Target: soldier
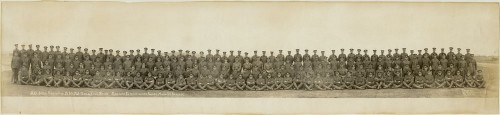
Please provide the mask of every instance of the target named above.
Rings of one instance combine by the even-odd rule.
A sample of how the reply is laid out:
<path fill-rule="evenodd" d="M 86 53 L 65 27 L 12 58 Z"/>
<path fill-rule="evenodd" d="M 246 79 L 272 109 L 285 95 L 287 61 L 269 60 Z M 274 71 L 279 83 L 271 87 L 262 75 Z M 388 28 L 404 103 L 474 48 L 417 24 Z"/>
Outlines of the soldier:
<path fill-rule="evenodd" d="M 255 85 L 256 89 L 256 90 L 261 91 L 266 89 L 266 80 L 264 79 L 262 74 L 259 74 L 257 79 L 256 80 L 256 87 Z M 268 62 L 269 64 L 269 61 Z"/>
<path fill-rule="evenodd" d="M 83 76 L 83 85 L 86 87 L 92 87 L 92 84 L 91 84 L 93 80 L 92 76 L 89 70 L 86 70 L 84 75 Z"/>
<path fill-rule="evenodd" d="M 424 88 L 434 88 L 435 86 L 435 79 L 431 71 L 428 71 L 426 75 L 425 74 L 425 79 Z"/>
<path fill-rule="evenodd" d="M 474 76 L 471 75 L 471 72 L 466 72 L 465 79 L 465 87 L 470 87 L 468 88 L 476 87 Z"/>
<path fill-rule="evenodd" d="M 279 53 L 276 57 L 276 62 L 278 62 L 285 61 L 285 57 L 282 53 L 283 50 L 279 50 Z M 290 51 L 289 55 L 291 53 Z M 287 57 L 288 57 L 288 56 L 287 55 Z M 292 58 L 293 58 L 293 57 L 292 56 Z"/>
<path fill-rule="evenodd" d="M 365 89 L 366 85 L 366 79 L 364 75 L 362 74 L 358 74 L 356 77 L 354 85 L 353 85 L 355 89 Z"/>
<path fill-rule="evenodd" d="M 236 90 L 236 81 L 233 77 L 233 75 L 229 75 L 229 77 L 226 81 L 226 85 L 225 88 L 229 90 Z"/>
<path fill-rule="evenodd" d="M 19 69 L 18 80 L 17 80 L 19 84 L 24 85 L 31 84 L 33 82 L 29 75 L 29 67 L 25 65 L 27 65 L 28 64 L 23 64 L 21 68 Z"/>
<path fill-rule="evenodd" d="M 373 63 L 377 62 L 379 59 L 378 60 L 378 55 L 376 54 L 377 50 L 373 50 L 373 54 L 372 54 L 371 58 L 370 58 Z M 374 63 L 374 65 L 375 65 L 375 64 Z"/>
<path fill-rule="evenodd" d="M 287 57 L 286 55 L 284 62 L 285 61 L 287 63 L 294 63 L 292 62 L 296 59 L 291 55 L 291 51 L 288 51 Z"/>
<path fill-rule="evenodd" d="M 188 86 L 186 86 L 186 80 L 182 77 L 177 78 L 179 79 L 175 79 L 171 73 L 165 75 L 167 75 L 167 78 L 165 79 L 163 77 L 157 80 L 158 87 L 156 88 L 159 89 L 164 89 L 165 86 L 167 90 L 176 90 L 176 88 L 180 90 L 181 89 L 183 90 L 184 89 Z M 163 83 L 162 85 L 161 81 L 162 79 L 165 80 Z M 159 84 L 158 82 L 159 80 Z"/>
<path fill-rule="evenodd" d="M 144 79 L 142 75 L 141 77 L 141 73 L 137 72 L 139 73 L 136 73 L 134 79 L 134 83 L 133 84 L 136 88 L 141 89 L 144 87 Z"/>
<path fill-rule="evenodd" d="M 80 71 L 77 71 L 70 81 L 72 86 L 75 87 L 79 88 L 83 86 L 82 85 L 84 82 L 83 76 L 80 74 Z M 81 71 L 86 73 L 85 74 L 86 76 L 87 72 L 88 71 Z"/>
<path fill-rule="evenodd" d="M 124 82 L 125 82 L 123 78 L 125 77 L 121 74 L 126 72 L 116 72 L 116 73 L 113 77 L 114 82 L 115 86 L 114 84 L 113 87 L 124 88 L 126 88 L 124 84 Z"/>
<path fill-rule="evenodd" d="M 245 80 L 242 75 L 241 76 L 240 74 L 236 80 L 236 86 L 237 90 L 244 90 L 246 86 Z"/>
<path fill-rule="evenodd" d="M 113 75 L 111 71 L 106 71 L 105 74 L 103 81 L 103 84 L 104 88 L 108 89 L 113 87 L 115 83 Z"/>
<path fill-rule="evenodd" d="M 128 71 L 130 72 L 127 72 L 126 76 L 124 76 L 124 82 L 125 80 L 124 85 L 125 83 L 124 88 L 131 90 L 129 89 L 133 88 L 134 84 L 134 77 L 131 75 L 136 75 L 131 73 L 133 72 Z"/>
<path fill-rule="evenodd" d="M 215 84 L 215 77 L 214 79 L 212 75 L 208 75 L 205 79 L 206 87 L 206 89 L 211 90 L 216 90 L 217 88 Z"/>
<path fill-rule="evenodd" d="M 345 89 L 351 89 L 353 88 L 355 84 L 354 85 L 355 79 L 353 75 L 352 77 L 352 72 L 347 72 L 347 74 L 343 78 Z"/>
<path fill-rule="evenodd" d="M 433 49 L 432 47 L 433 51 L 430 55 L 430 57 L 435 57 L 433 56 L 438 57 L 438 55 L 436 51 L 436 50 L 435 46 Z"/>
<path fill-rule="evenodd" d="M 423 76 L 422 72 L 419 71 L 416 77 L 415 78 L 415 82 L 413 84 L 413 88 L 415 88 L 419 89 L 424 88 L 425 77 Z"/>
<path fill-rule="evenodd" d="M 461 73 L 461 71 L 457 71 L 455 76 L 454 77 L 453 87 L 457 88 L 461 88 L 464 87 L 464 78 Z"/>
<path fill-rule="evenodd" d="M 220 74 L 218 78 L 215 79 L 216 83 L 215 84 L 216 88 L 218 88 L 220 90 L 225 90 L 226 86 L 226 80 L 224 74 Z"/>
<path fill-rule="evenodd" d="M 446 87 L 451 88 L 453 87 L 454 83 L 453 78 L 455 77 L 453 76 L 451 71 L 447 71 L 447 74 L 445 76 Z"/>
<path fill-rule="evenodd" d="M 174 87 L 178 90 L 181 91 L 185 90 L 189 85 L 187 85 L 186 80 L 183 76 L 179 76 L 176 80 Z M 169 75 L 170 78 L 172 75 Z M 192 76 L 191 74 L 190 76 Z M 167 86 L 168 88 L 168 85 Z"/>
<path fill-rule="evenodd" d="M 434 77 L 435 83 L 433 84 L 436 84 L 436 88 L 444 88 L 446 84 L 445 78 L 443 74 L 442 75 L 442 71 L 437 71 L 437 75 Z"/>
<path fill-rule="evenodd" d="M 43 76 L 44 80 L 44 83 L 46 87 L 48 87 L 52 86 L 53 80 L 53 76 L 50 70 L 46 70 L 46 73 L 44 77 Z"/>
<path fill-rule="evenodd" d="M 199 90 L 198 87 L 198 83 L 201 81 L 197 81 L 199 80 L 195 78 L 193 74 L 191 74 L 186 80 L 186 82 L 188 86 L 189 89 L 194 90 Z M 199 74 L 201 75 L 198 75 L 199 78 L 203 76 L 204 75 Z M 181 77 L 182 77 L 182 75 L 178 76 Z M 201 82 L 203 82 L 202 80 Z"/>
<path fill-rule="evenodd" d="M 301 54 L 299 53 L 300 49 L 296 49 L 296 54 L 294 56 L 294 60 L 295 60 L 298 61 L 296 60 L 302 61 L 302 57 L 303 58 Z"/>
<path fill-rule="evenodd" d="M 154 88 L 155 81 L 154 81 L 155 79 L 150 71 L 149 73 L 148 71 L 147 76 L 144 77 L 144 85 L 145 89 L 144 87 L 145 90 L 152 89 Z M 152 58 L 152 54 L 148 56 L 150 57 L 151 58 Z"/>
<path fill-rule="evenodd" d="M 64 77 L 63 75 L 62 82 L 65 88 L 66 87 L 71 87 L 72 79 L 73 76 L 69 73 L 71 72 L 66 72 L 65 76 Z M 75 72 L 75 75 L 76 77 L 76 73 L 79 73 L 77 72 Z"/>
<path fill-rule="evenodd" d="M 264 89 L 269 90 L 274 90 L 276 86 L 276 83 L 273 77 L 271 77 L 273 76 L 269 74 L 265 79 L 266 85 L 265 87 L 267 87 Z"/>
<path fill-rule="evenodd" d="M 48 70 L 47 74 L 46 74 L 44 74 L 43 74 L 41 69 L 37 70 L 37 75 L 36 75 L 34 80 L 32 84 L 33 85 L 41 85 L 43 84 L 46 77 L 48 77 L 48 75 L 46 75 L 49 73 L 51 72 L 49 71 Z"/>
<path fill-rule="evenodd" d="M 453 47 L 450 47 L 449 50 L 448 54 L 446 55 L 448 60 L 450 60 L 450 61 L 455 58 L 455 55 L 453 51 Z"/>
<path fill-rule="evenodd" d="M 339 74 L 340 73 L 336 71 L 334 72 L 333 81 L 332 88 L 336 90 L 342 90 L 345 86 L 342 79 L 344 78 Z"/>
<path fill-rule="evenodd" d="M 402 88 L 403 86 L 404 81 L 404 77 L 402 76 L 401 71 L 395 71 L 394 74 L 394 79 L 393 88 Z"/>
<path fill-rule="evenodd" d="M 16 50 L 14 51 L 11 63 L 11 68 L 13 72 L 12 77 L 12 78 L 11 82 L 14 83 L 19 83 L 18 79 L 19 73 L 19 69 L 21 66 L 21 59 L 19 55 L 19 51 L 15 51 L 17 50 L 17 43 L 16 46 Z"/>
<path fill-rule="evenodd" d="M 256 90 L 257 86 L 256 88 L 256 83 L 254 77 L 253 79 L 253 75 L 251 75 L 246 79 L 246 83 L 245 88 L 248 90 Z"/>
<path fill-rule="evenodd" d="M 485 88 L 485 83 L 484 78 L 482 72 L 482 70 L 477 70 L 477 73 L 475 75 L 475 83 L 478 88 Z"/>
<path fill-rule="evenodd" d="M 103 84 L 102 79 L 103 81 L 103 77 L 100 75 L 101 71 L 96 71 L 96 72 L 91 81 L 89 85 L 91 85 L 88 87 L 96 88 L 100 88 Z"/>

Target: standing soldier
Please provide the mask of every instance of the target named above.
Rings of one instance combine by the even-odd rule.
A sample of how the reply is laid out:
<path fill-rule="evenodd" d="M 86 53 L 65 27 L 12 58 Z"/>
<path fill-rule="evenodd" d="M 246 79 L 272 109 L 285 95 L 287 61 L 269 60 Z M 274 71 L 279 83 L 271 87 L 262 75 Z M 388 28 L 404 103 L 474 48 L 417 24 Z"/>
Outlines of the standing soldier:
<path fill-rule="evenodd" d="M 242 56 L 241 55 L 241 51 L 238 51 L 238 53 L 236 57 L 235 58 L 233 63 L 236 62 L 242 64 L 243 62 L 244 61 Z"/>
<path fill-rule="evenodd" d="M 436 51 L 436 50 L 435 46 L 433 49 L 432 47 L 433 51 L 430 55 L 431 57 L 435 56 L 438 57 L 438 55 Z"/>
<path fill-rule="evenodd" d="M 377 50 L 373 50 L 373 53 L 370 59 L 371 59 L 372 63 L 374 63 L 378 61 L 378 55 L 376 54 Z"/>
<path fill-rule="evenodd" d="M 302 55 L 299 53 L 300 49 L 296 49 L 296 54 L 294 55 L 294 59 L 292 60 L 297 60 L 302 61 Z M 287 59 L 288 61 L 288 57 L 287 55 Z"/>
<path fill-rule="evenodd" d="M 472 59 L 471 55 L 473 54 L 470 53 L 470 49 L 466 49 L 466 54 L 463 56 L 465 56 L 465 60 L 468 61 Z"/>
<path fill-rule="evenodd" d="M 296 59 L 291 55 L 291 51 L 288 51 L 288 55 L 286 57 L 284 61 L 287 63 L 294 63 L 292 62 Z"/>
<path fill-rule="evenodd" d="M 401 60 L 401 56 L 398 52 L 399 49 L 395 49 L 394 48 L 395 52 L 393 55 L 393 60 Z"/>
<path fill-rule="evenodd" d="M 402 48 L 403 50 L 401 54 L 401 58 L 408 57 L 408 54 L 406 52 L 406 48 Z"/>
<path fill-rule="evenodd" d="M 274 62 L 281 62 L 285 61 L 285 57 L 282 53 L 283 50 L 279 50 L 279 53 L 276 57 L 276 61 Z M 287 55 L 287 57 L 288 57 L 288 56 Z M 275 65 L 275 67 L 276 67 L 276 66 Z"/>
<path fill-rule="evenodd" d="M 269 61 L 267 60 L 268 58 L 266 55 L 266 51 L 262 51 L 262 56 L 260 56 L 260 61 L 265 63 L 265 62 Z"/>
<path fill-rule="evenodd" d="M 18 50 L 17 49 L 17 43 L 16 46 L 15 44 L 16 48 L 13 54 L 13 55 L 11 63 L 11 68 L 13 72 L 12 76 L 12 80 L 10 80 L 14 83 L 18 83 L 18 75 L 19 69 L 21 66 L 21 57 L 18 55 L 20 54 Z"/>
<path fill-rule="evenodd" d="M 455 55 L 453 51 L 453 47 L 450 47 L 449 50 L 448 54 L 446 55 L 448 60 L 451 61 L 453 58 L 454 60 Z"/>

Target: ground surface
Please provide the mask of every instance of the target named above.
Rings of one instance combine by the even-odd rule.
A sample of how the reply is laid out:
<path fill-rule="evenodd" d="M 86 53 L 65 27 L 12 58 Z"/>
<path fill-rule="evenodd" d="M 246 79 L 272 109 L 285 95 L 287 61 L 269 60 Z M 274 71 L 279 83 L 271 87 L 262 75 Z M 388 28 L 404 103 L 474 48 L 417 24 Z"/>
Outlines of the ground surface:
<path fill-rule="evenodd" d="M 243 97 L 255 97 L 278 98 L 430 98 L 462 98 L 466 97 L 475 98 L 480 98 L 489 97 L 498 98 L 498 58 L 488 58 L 494 60 L 478 60 L 479 69 L 483 70 L 483 72 L 487 81 L 487 88 L 482 89 L 472 88 L 440 89 L 394 89 L 372 90 L 339 90 L 317 91 L 304 91 L 292 90 L 270 91 L 181 91 L 147 90 L 143 90 L 135 89 L 131 90 L 119 89 L 102 89 L 80 88 L 51 88 L 39 86 L 17 85 L 10 83 L 11 74 L 10 65 L 10 58 L 3 55 L 2 63 L 1 84 L 2 96 L 84 96 L 82 97 L 91 96 L 96 97 L 103 96 L 134 97 L 147 97 L 149 96 L 158 97 L 232 97 L 236 98 Z"/>

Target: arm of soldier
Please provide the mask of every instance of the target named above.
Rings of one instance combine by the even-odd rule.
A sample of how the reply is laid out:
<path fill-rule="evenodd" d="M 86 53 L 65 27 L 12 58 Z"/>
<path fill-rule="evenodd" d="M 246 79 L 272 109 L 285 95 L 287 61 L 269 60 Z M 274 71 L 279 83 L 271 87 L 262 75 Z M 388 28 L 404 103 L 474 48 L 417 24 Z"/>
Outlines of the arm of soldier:
<path fill-rule="evenodd" d="M 210 90 L 216 90 L 218 87 L 215 85 L 207 85 L 206 87 Z"/>
<path fill-rule="evenodd" d="M 324 89 L 320 83 L 316 83 L 315 82 L 314 87 L 320 90 L 324 90 Z"/>
<path fill-rule="evenodd" d="M 238 89 L 240 90 L 244 90 L 246 86 L 246 84 L 244 83 L 239 83 L 237 86 Z"/>
<path fill-rule="evenodd" d="M 329 90 L 333 89 L 331 88 L 333 84 L 334 83 L 328 82 L 326 83 L 324 83 L 323 86 L 325 89 Z"/>
<path fill-rule="evenodd" d="M 221 90 L 223 90 L 225 87 L 225 83 L 216 83 L 216 87 Z"/>
<path fill-rule="evenodd" d="M 288 89 L 286 90 L 291 89 L 294 87 L 294 83 L 290 83 L 286 85 L 285 84 L 285 89 Z"/>
<path fill-rule="evenodd" d="M 275 83 L 269 84 L 267 82 L 265 87 L 269 89 L 270 90 L 274 90 L 274 88 L 276 84 Z"/>

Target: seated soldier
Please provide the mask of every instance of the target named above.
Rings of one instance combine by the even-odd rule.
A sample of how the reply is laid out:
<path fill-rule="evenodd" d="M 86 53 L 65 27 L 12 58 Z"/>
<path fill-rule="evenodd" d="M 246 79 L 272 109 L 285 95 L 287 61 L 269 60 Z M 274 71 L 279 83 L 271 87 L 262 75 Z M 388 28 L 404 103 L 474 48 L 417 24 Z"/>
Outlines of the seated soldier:
<path fill-rule="evenodd" d="M 154 89 L 159 90 L 161 90 L 165 88 L 166 86 L 166 82 L 167 82 L 166 78 L 164 77 L 162 73 L 158 73 L 158 78 L 155 79 L 155 82 Z M 171 78 L 167 81 L 172 81 L 175 82 L 175 81 L 174 79 L 170 77 Z"/>
<path fill-rule="evenodd" d="M 316 77 L 313 78 L 314 88 L 313 89 L 321 90 L 325 90 L 325 88 L 323 86 L 323 82 L 324 82 L 322 77 L 320 73 L 316 73 Z"/>
<path fill-rule="evenodd" d="M 297 76 L 293 78 L 293 89 L 298 90 L 303 89 L 304 79 L 303 81 L 304 76 Z"/>
<path fill-rule="evenodd" d="M 436 88 L 444 88 L 446 84 L 445 78 L 442 72 L 443 71 L 437 71 L 437 75 L 435 76 L 435 80 Z"/>
<path fill-rule="evenodd" d="M 146 77 L 144 77 L 144 87 L 145 87 L 144 89 L 146 90 L 153 89 L 154 83 L 155 85 L 155 81 L 154 77 L 151 72 L 148 72 Z"/>
<path fill-rule="evenodd" d="M 236 90 L 236 82 L 234 78 L 233 79 L 233 75 L 229 75 L 229 77 L 226 81 L 226 85 L 225 88 L 229 90 Z"/>
<path fill-rule="evenodd" d="M 143 89 L 144 85 L 144 78 L 142 77 L 140 72 L 137 72 L 134 78 L 134 83 L 133 83 L 135 87 L 139 89 Z"/>
<path fill-rule="evenodd" d="M 402 88 L 404 80 L 404 78 L 401 74 L 400 71 L 395 71 L 394 81 L 393 86 L 393 88 Z"/>
<path fill-rule="evenodd" d="M 354 85 L 354 81 L 355 81 L 354 77 L 353 77 L 351 72 L 347 72 L 347 75 L 345 76 L 343 80 L 344 82 L 345 89 L 352 89 Z"/>
<path fill-rule="evenodd" d="M 375 77 L 372 72 L 368 72 L 368 77 L 366 79 L 366 88 L 371 89 L 377 89 L 378 84 L 376 82 Z"/>
<path fill-rule="evenodd" d="M 239 75 L 237 79 L 236 80 L 236 86 L 237 90 L 244 90 L 246 86 L 245 79 L 244 80 L 242 75 Z"/>
<path fill-rule="evenodd" d="M 286 73 L 284 78 L 281 80 L 283 80 L 282 84 L 284 84 L 282 86 L 284 90 L 290 90 L 293 86 L 293 79 L 292 79 L 290 74 L 288 73 Z"/>
<path fill-rule="evenodd" d="M 256 86 L 255 79 L 254 80 L 253 75 L 249 75 L 249 78 L 247 78 L 246 83 L 246 89 L 249 90 L 256 90 Z"/>
<path fill-rule="evenodd" d="M 305 90 L 313 90 L 314 84 L 314 78 L 309 75 L 311 74 L 306 74 L 306 77 L 304 79 L 304 84 Z"/>
<path fill-rule="evenodd" d="M 166 78 L 163 79 L 166 80 L 162 83 L 161 81 L 157 80 L 157 82 L 158 88 L 156 89 L 162 89 L 166 88 L 168 90 L 176 90 L 176 88 L 177 80 L 182 80 L 179 82 L 182 82 L 183 80 L 184 83 L 179 84 L 183 86 L 179 86 L 180 88 L 187 87 L 186 84 L 186 82 L 184 78 L 181 79 L 176 79 L 174 78 L 172 73 L 168 73 Z"/>
<path fill-rule="evenodd" d="M 188 78 L 187 77 L 186 82 L 187 84 L 189 89 L 192 90 L 200 90 L 198 86 L 198 82 L 200 81 L 197 81 L 197 80 L 194 76 L 193 74 L 190 74 Z M 202 77 L 201 73 L 200 75 L 199 73 L 198 78 Z M 183 75 L 178 75 L 181 76 Z"/>
<path fill-rule="evenodd" d="M 365 89 L 366 87 L 366 79 L 364 75 L 360 74 L 356 75 L 354 82 L 353 88 L 356 89 Z"/>
<path fill-rule="evenodd" d="M 447 71 L 447 74 L 445 76 L 446 87 L 448 88 L 452 88 L 452 87 L 454 83 L 453 78 L 455 76 L 453 76 L 451 71 Z"/>
<path fill-rule="evenodd" d="M 18 80 L 16 81 L 19 81 L 21 85 L 25 85 L 30 84 L 33 82 L 29 75 L 29 64 L 27 67 L 24 63 L 22 67 L 21 68 L 20 70 L 19 68 L 18 76 Z"/>
<path fill-rule="evenodd" d="M 124 79 L 125 80 L 125 84 L 124 82 L 126 88 L 129 89 L 133 88 L 134 84 L 134 77 L 132 76 L 132 72 L 127 72 L 127 74 Z"/>
<path fill-rule="evenodd" d="M 104 83 L 103 80 L 104 80 L 103 76 L 99 75 L 101 74 L 100 71 L 96 71 L 96 72 L 92 80 L 91 85 L 92 88 L 101 88 Z"/>
<path fill-rule="evenodd" d="M 413 84 L 413 88 L 415 88 L 419 89 L 424 88 L 424 84 L 425 78 L 420 70 L 419 72 L 418 70 L 418 73 L 416 77 L 415 78 L 415 82 Z"/>
<path fill-rule="evenodd" d="M 83 85 L 85 85 L 81 87 L 92 87 L 92 84 L 91 84 L 93 80 L 93 78 L 90 74 L 90 71 L 88 70 L 86 70 L 84 75 L 82 76 L 83 80 Z"/>
<path fill-rule="evenodd" d="M 215 79 L 216 82 L 215 85 L 218 90 L 225 90 L 226 89 L 225 85 L 226 87 L 226 79 L 224 78 L 224 74 L 220 74 L 218 78 Z"/>
<path fill-rule="evenodd" d="M 176 79 L 174 87 L 178 90 L 181 91 L 185 90 L 188 86 L 185 78 L 181 75 L 182 76 L 180 76 Z M 169 74 L 169 78 L 170 77 L 173 75 Z M 191 74 L 190 76 L 192 76 Z M 167 86 L 168 88 L 168 85 Z"/>
<path fill-rule="evenodd" d="M 375 77 L 375 78 L 377 85 L 377 89 L 381 89 L 383 84 L 384 84 L 385 79 L 384 74 L 384 72 L 375 72 L 377 73 Z"/>
<path fill-rule="evenodd" d="M 325 76 L 323 78 L 324 83 L 323 81 L 323 87 L 327 90 L 332 90 L 333 82 L 333 80 L 330 73 L 325 73 Z"/>
<path fill-rule="evenodd" d="M 464 78 L 461 73 L 461 71 L 457 71 L 456 76 L 455 74 L 453 81 L 454 79 L 454 84 L 453 85 L 455 86 L 452 86 L 456 88 L 460 88 L 464 87 L 465 82 L 464 84 Z"/>
<path fill-rule="evenodd" d="M 256 80 L 256 90 L 261 91 L 266 89 L 266 83 L 265 79 L 264 79 L 262 74 L 259 74 L 257 79 Z"/>
<path fill-rule="evenodd" d="M 265 80 L 266 82 L 266 89 L 269 90 L 275 90 L 276 84 L 276 83 L 274 79 L 274 77 L 273 79 L 270 73 Z"/>
<path fill-rule="evenodd" d="M 35 77 L 35 81 L 34 79 L 33 85 L 42 85 L 44 82 L 44 76 L 47 74 L 42 74 L 42 70 L 40 69 L 38 70 L 37 71 L 37 75 Z"/>
<path fill-rule="evenodd" d="M 115 83 L 114 78 L 114 77 L 111 72 L 112 71 L 106 71 L 103 81 L 104 88 L 108 89 L 113 87 Z"/>
<path fill-rule="evenodd" d="M 211 90 L 216 90 L 217 88 L 215 84 L 215 77 L 214 79 L 212 75 L 207 75 L 209 76 L 205 78 L 206 88 L 206 89 Z"/>
<path fill-rule="evenodd" d="M 484 78 L 482 72 L 482 70 L 478 70 L 476 74 L 475 75 L 475 83 L 478 88 L 485 88 L 485 83 Z"/>
<path fill-rule="evenodd" d="M 392 72 L 386 72 L 386 75 L 384 76 L 385 78 L 384 77 L 384 82 L 382 86 L 384 86 L 381 88 L 385 89 L 387 89 L 391 88 L 392 85 L 394 81 L 393 82 L 393 77 Z"/>
<path fill-rule="evenodd" d="M 274 78 L 274 81 L 276 85 L 275 84 L 275 89 L 279 90 L 284 88 L 283 79 L 281 73 L 277 73 L 277 77 Z"/>
<path fill-rule="evenodd" d="M 64 87 L 71 87 L 72 79 L 72 77 L 74 76 L 70 75 L 70 72 L 66 72 L 66 73 L 65 77 L 64 75 L 62 81 L 64 85 Z M 77 72 L 78 74 L 78 72 L 77 70 L 75 73 L 75 77 Z"/>
<path fill-rule="evenodd" d="M 464 87 L 473 88 L 471 87 L 476 87 L 474 76 L 472 76 L 470 71 L 469 71 L 467 72 L 466 73 L 465 78 L 466 86 Z"/>
<path fill-rule="evenodd" d="M 434 88 L 435 86 L 435 80 L 433 75 L 431 71 L 426 71 L 429 72 L 425 75 L 425 79 L 424 88 Z"/>
<path fill-rule="evenodd" d="M 55 74 L 53 79 L 54 83 L 55 88 L 56 87 L 60 87 L 61 84 L 62 86 L 62 80 L 64 76 L 62 75 L 61 71 L 56 71 L 56 74 Z"/>
<path fill-rule="evenodd" d="M 207 82 L 207 77 L 206 77 L 203 75 L 199 75 L 197 79 L 197 85 L 200 90 L 206 90 Z"/>
<path fill-rule="evenodd" d="M 344 87 L 346 87 L 344 83 L 343 84 L 343 79 L 339 72 L 337 71 L 335 71 L 334 74 L 333 79 L 333 83 L 332 85 L 333 89 L 340 90 L 344 89 Z"/>
<path fill-rule="evenodd" d="M 122 74 L 124 72 L 116 72 L 114 76 L 113 77 L 114 82 L 114 86 L 111 87 L 120 88 L 125 88 L 124 81 L 123 77 L 124 78 Z"/>

